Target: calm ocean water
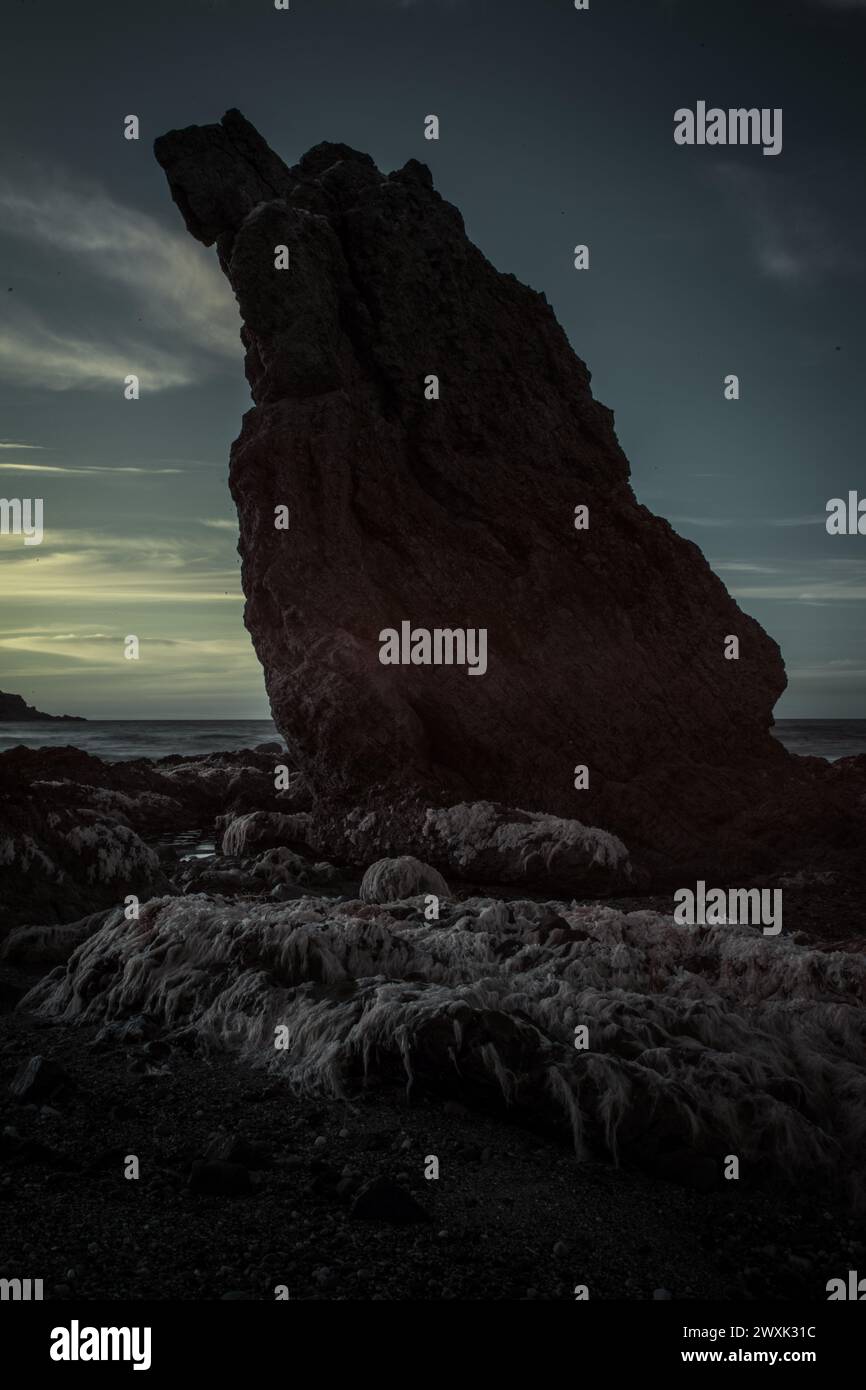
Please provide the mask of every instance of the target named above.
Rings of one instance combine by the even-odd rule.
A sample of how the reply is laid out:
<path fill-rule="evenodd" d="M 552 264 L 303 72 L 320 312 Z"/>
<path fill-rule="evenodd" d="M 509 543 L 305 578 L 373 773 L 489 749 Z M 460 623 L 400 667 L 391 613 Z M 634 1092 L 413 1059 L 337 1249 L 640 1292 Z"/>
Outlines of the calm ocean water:
<path fill-rule="evenodd" d="M 866 719 L 850 720 L 778 720 L 773 732 L 790 752 L 795 754 L 820 756 L 834 762 L 838 758 L 866 753 Z"/>
<path fill-rule="evenodd" d="M 81 724 L 12 722 L 0 723 L 0 752 L 21 744 L 32 748 L 72 745 L 109 761 L 146 757 L 156 758 L 171 754 L 189 755 L 248 748 L 264 742 L 281 741 L 271 720 L 204 721 L 88 721 Z M 792 753 L 822 756 L 830 760 L 866 752 L 866 719 L 860 720 L 778 720 L 774 730 L 775 735 Z"/>
<path fill-rule="evenodd" d="M 108 761 L 142 758 L 157 758 L 173 754 L 193 755 L 249 748 L 261 743 L 281 740 L 271 720 L 181 721 L 119 721 L 87 721 L 83 723 L 0 722 L 0 752 L 21 744 L 32 748 L 73 746 Z"/>

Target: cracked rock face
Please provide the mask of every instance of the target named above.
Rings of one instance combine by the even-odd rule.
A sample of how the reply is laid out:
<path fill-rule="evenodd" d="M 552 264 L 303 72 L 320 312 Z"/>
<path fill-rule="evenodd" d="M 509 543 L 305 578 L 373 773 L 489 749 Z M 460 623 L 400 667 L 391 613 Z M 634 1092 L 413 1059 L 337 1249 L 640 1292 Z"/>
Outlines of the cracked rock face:
<path fill-rule="evenodd" d="M 238 508 L 247 624 L 263 666 L 274 719 L 323 810 L 373 804 L 437 807 L 486 800 L 602 827 L 667 859 L 718 841 L 720 824 L 749 809 L 756 775 L 786 779 L 792 761 L 768 733 L 786 679 L 778 647 L 734 602 L 696 548 L 635 500 L 610 411 L 593 398 L 588 369 L 572 350 L 545 298 L 493 267 L 466 236 L 461 214 L 435 192 L 429 171 L 415 160 L 384 176 L 368 156 L 337 144 L 319 144 L 289 169 L 238 111 L 218 124 L 169 132 L 154 149 L 191 234 L 216 249 L 241 309 L 246 371 L 254 401 L 231 452 L 230 487 Z M 487 670 L 471 675 L 467 665 L 382 665 L 380 632 L 405 622 L 417 629 L 487 630 Z M 575 790 L 575 766 L 589 768 L 589 789 Z M 739 638 L 740 660 L 723 656 L 728 636 Z M 425 398 L 425 380 L 438 376 L 440 399 Z M 574 527 L 578 506 L 589 508 L 588 530 Z M 289 529 L 274 526 L 277 507 L 289 508 Z M 275 268 L 277 247 L 288 249 L 289 269 Z"/>

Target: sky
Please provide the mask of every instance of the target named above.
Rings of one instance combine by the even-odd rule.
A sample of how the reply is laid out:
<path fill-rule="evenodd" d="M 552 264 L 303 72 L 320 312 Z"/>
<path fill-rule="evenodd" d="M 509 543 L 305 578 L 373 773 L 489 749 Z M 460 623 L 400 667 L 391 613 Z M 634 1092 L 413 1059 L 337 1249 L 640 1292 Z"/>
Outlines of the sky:
<path fill-rule="evenodd" d="M 430 165 L 438 191 L 462 210 L 469 235 L 496 267 L 544 292 L 614 419 L 638 499 L 698 544 L 737 600 L 780 644 L 790 678 L 777 718 L 866 718 L 866 537 L 827 535 L 826 502 L 858 488 L 864 496 L 866 274 L 863 65 L 866 54 L 866 0 L 594 0 L 582 12 L 569 0 L 292 0 L 286 12 L 266 0 L 148 0 L 148 4 L 6 0 L 0 56 L 0 498 L 43 498 L 45 534 L 41 546 L 0 534 L 0 686 L 47 710 L 101 718 L 267 718 L 262 674 L 243 625 L 235 512 L 227 488 L 227 453 L 252 402 L 244 377 L 237 308 L 214 254 L 188 236 L 151 149 L 168 128 L 212 122 L 238 106 L 289 165 L 322 139 L 368 151 L 385 172 L 415 157 Z M 783 151 L 774 157 L 757 148 L 676 146 L 673 112 L 696 106 L 783 108 Z M 574 245 L 590 246 L 590 270 L 574 270 Z M 124 400 L 124 377 L 140 375 L 140 400 Z M 140 140 L 123 139 L 126 115 L 139 116 Z M 439 141 L 423 138 L 428 113 L 440 117 Z M 141 660 L 123 658 L 126 636 L 139 637 Z M 724 378 L 739 376 L 740 400 L 725 400 Z"/>

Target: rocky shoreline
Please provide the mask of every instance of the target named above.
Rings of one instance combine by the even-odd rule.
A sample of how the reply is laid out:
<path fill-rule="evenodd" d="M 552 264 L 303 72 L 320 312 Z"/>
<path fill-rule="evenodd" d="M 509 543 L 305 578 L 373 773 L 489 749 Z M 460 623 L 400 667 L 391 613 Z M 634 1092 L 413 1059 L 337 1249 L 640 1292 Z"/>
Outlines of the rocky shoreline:
<path fill-rule="evenodd" d="M 0 1068 L 0 1238 L 6 1268 L 38 1269 L 57 1297 L 264 1298 L 279 1284 L 300 1298 L 571 1298 L 578 1282 L 608 1298 L 820 1298 L 825 1283 L 863 1255 L 864 1195 L 859 1140 L 866 1101 L 861 1022 L 866 979 L 859 886 L 851 874 L 808 864 L 767 877 L 785 896 L 785 930 L 775 939 L 747 926 L 676 927 L 670 890 L 643 888 L 624 845 L 599 830 L 480 803 L 430 815 L 432 862 L 391 856 L 374 863 L 321 858 L 312 796 L 278 743 L 239 752 L 108 764 L 70 747 L 0 754 Z M 123 1251 L 134 1210 L 136 1261 Z M 723 1176 L 732 1153 L 742 1167 L 736 1183 Z M 122 1173 L 128 1155 L 141 1163 L 137 1182 Z M 22 1224 L 11 1210 L 23 1197 L 33 1218 Z M 430 1156 L 440 1163 L 439 1179 L 424 1178 Z M 573 875 L 570 894 L 550 888 Z"/>

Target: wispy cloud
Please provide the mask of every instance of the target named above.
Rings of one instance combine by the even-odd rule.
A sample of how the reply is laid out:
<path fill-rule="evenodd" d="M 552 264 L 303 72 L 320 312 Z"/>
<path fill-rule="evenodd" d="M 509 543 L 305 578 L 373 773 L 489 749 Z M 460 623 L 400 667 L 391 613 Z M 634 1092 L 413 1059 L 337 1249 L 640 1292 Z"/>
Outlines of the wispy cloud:
<path fill-rule="evenodd" d="M 42 450 L 43 446 L 26 443 L 0 442 L 0 449 L 25 450 Z"/>
<path fill-rule="evenodd" d="M 846 604 L 852 602 L 861 603 L 866 597 L 866 565 L 862 564 L 847 575 L 843 572 L 827 574 L 802 569 L 798 574 L 792 565 L 768 582 L 751 583 L 730 585 L 730 592 L 735 598 L 773 600 L 815 606 Z"/>
<path fill-rule="evenodd" d="M 56 391 L 110 387 L 121 394 L 127 374 L 137 374 L 143 393 L 191 384 L 199 375 L 194 356 L 185 357 L 136 340 L 107 344 L 53 330 L 33 312 L 16 310 L 0 328 L 0 376 L 16 384 Z"/>
<path fill-rule="evenodd" d="M 151 468 L 132 466 L 75 466 L 16 463 L 4 463 L 0 464 L 0 471 L 27 472 L 45 474 L 94 475 L 134 474 L 153 475 L 180 474 L 186 470 L 175 468 Z"/>
<path fill-rule="evenodd" d="M 71 710 L 117 717 L 117 706 L 137 702 L 144 714 L 169 698 L 172 705 L 183 707 L 194 717 L 199 717 L 217 689 L 223 706 L 234 697 L 244 696 L 247 704 L 257 697 L 263 680 L 247 635 L 242 629 L 233 635 L 203 637 L 186 635 L 166 637 L 150 620 L 135 630 L 141 647 L 138 661 L 124 659 L 124 640 L 130 628 L 120 625 L 111 633 L 92 633 L 87 631 L 47 633 L 38 628 L 0 636 L 0 652 L 4 659 L 4 674 L 12 666 L 14 674 L 7 683 L 31 686 L 35 681 L 44 693 L 28 690 L 42 707 L 62 705 Z"/>
<path fill-rule="evenodd" d="M 799 681 L 815 681 L 844 684 L 851 682 L 861 683 L 866 677 L 866 666 L 862 659 L 843 658 L 810 665 L 788 666 L 788 677 Z"/>
<path fill-rule="evenodd" d="M 238 308 L 213 256 L 183 233 L 171 231 L 146 213 L 118 202 L 96 186 L 71 184 L 56 175 L 43 175 L 28 188 L 0 180 L 0 215 L 4 234 L 15 236 L 51 255 L 54 269 L 61 255 L 77 261 L 104 287 L 103 299 L 109 307 L 118 290 L 127 302 L 120 305 L 121 325 L 104 339 L 86 336 L 18 305 L 8 306 L 0 336 L 0 373 L 8 379 L 53 390 L 118 387 L 130 372 L 140 376 L 143 389 L 160 390 L 185 385 L 203 376 L 220 360 L 240 359 Z M 133 318 L 139 326 L 132 335 L 127 326 Z"/>
<path fill-rule="evenodd" d="M 826 523 L 826 513 L 813 513 L 799 516 L 778 518 L 760 517 L 749 517 L 745 518 L 731 517 L 679 515 L 667 517 L 671 524 L 686 525 L 711 528 L 732 528 L 736 529 L 772 527 L 779 528 L 803 527 Z"/>
<path fill-rule="evenodd" d="M 215 518 L 213 519 L 201 519 L 200 524 L 206 527 L 219 530 L 238 531 L 238 524 L 237 520 Z"/>
<path fill-rule="evenodd" d="M 834 226 L 827 212 L 805 194 L 801 183 L 794 183 L 785 173 L 759 171 L 734 162 L 718 161 L 711 167 L 711 176 L 734 214 L 744 223 L 757 267 L 763 275 L 781 282 L 796 283 L 823 279 L 830 276 L 860 274 L 864 268 L 864 257 L 860 245 L 854 245 L 849 235 Z"/>
<path fill-rule="evenodd" d="M 815 606 L 862 601 L 866 595 L 866 558 L 823 556 L 816 560 L 778 558 L 771 562 L 708 557 L 708 562 L 713 570 L 725 578 L 731 594 L 736 598 L 774 600 Z M 731 575 L 733 583 L 726 578 Z"/>
<path fill-rule="evenodd" d="M 16 593 L 19 606 L 50 600 L 54 605 L 92 603 L 99 613 L 110 605 L 142 603 L 168 605 L 242 603 L 238 566 L 227 563 L 229 558 L 216 536 L 194 542 L 185 537 L 166 536 L 157 538 L 47 527 L 42 545 L 25 549 L 17 537 L 0 537 L 3 559 L 2 575 L 7 593 Z"/>
<path fill-rule="evenodd" d="M 756 573 L 767 574 L 778 573 L 776 567 L 755 564 L 750 562 L 719 562 L 711 561 L 711 565 L 714 570 L 721 573 Z"/>

